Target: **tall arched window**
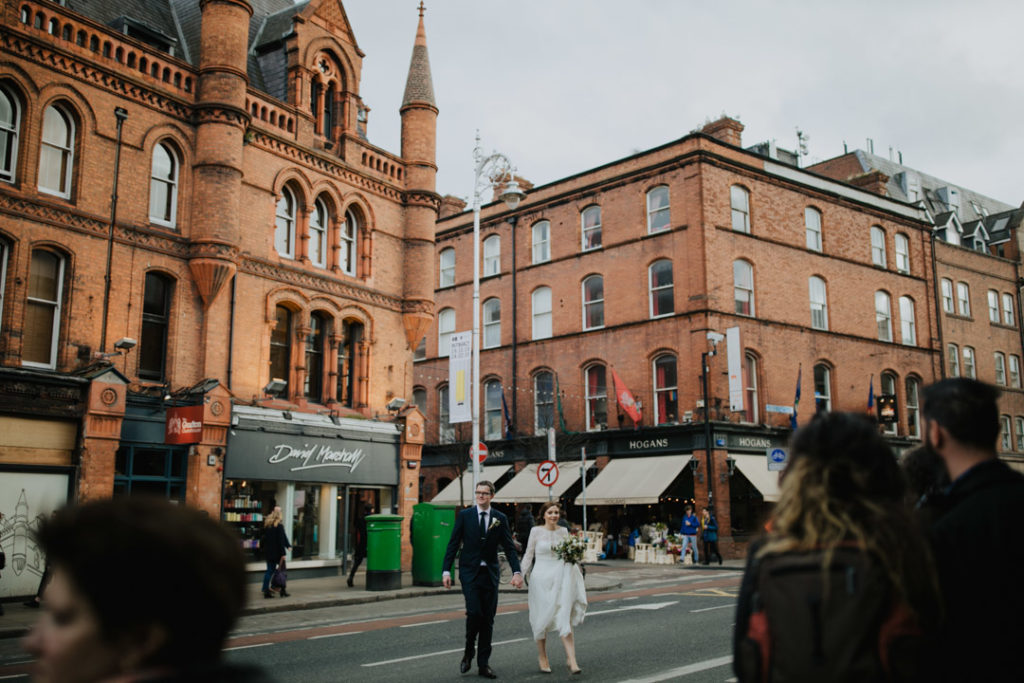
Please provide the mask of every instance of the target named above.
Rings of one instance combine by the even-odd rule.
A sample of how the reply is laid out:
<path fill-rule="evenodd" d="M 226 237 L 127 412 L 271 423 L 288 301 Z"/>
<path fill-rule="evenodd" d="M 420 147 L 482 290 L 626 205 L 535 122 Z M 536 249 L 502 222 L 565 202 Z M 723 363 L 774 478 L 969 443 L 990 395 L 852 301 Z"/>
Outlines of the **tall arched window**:
<path fill-rule="evenodd" d="M 592 275 L 584 280 L 582 284 L 583 312 L 583 329 L 587 330 L 600 328 L 604 326 L 604 310 L 603 277 L 599 275 Z"/>
<path fill-rule="evenodd" d="M 554 382 L 553 373 L 546 371 L 542 371 L 534 374 L 533 389 L 535 426 L 534 430 L 535 434 L 545 433 L 548 428 L 554 427 Z"/>
<path fill-rule="evenodd" d="M 897 378 L 895 374 L 890 372 L 883 372 L 881 375 L 881 381 L 880 386 L 882 395 L 890 395 L 896 398 L 897 392 Z M 898 433 L 898 419 L 897 421 L 884 426 L 883 433 L 894 435 Z"/>
<path fill-rule="evenodd" d="M 948 374 L 951 377 L 960 377 L 959 347 L 955 344 L 951 343 L 947 345 L 947 352 Z"/>
<path fill-rule="evenodd" d="M 670 226 L 670 219 L 669 190 L 668 186 L 663 185 L 651 189 L 647 194 L 647 206 L 648 232 L 653 233 L 668 229 Z"/>
<path fill-rule="evenodd" d="M 284 187 L 277 203 L 275 226 L 275 247 L 279 255 L 288 258 L 294 258 L 296 214 L 296 204 L 295 197 L 291 189 Z"/>
<path fill-rule="evenodd" d="M 996 384 L 1005 386 L 1007 383 L 1006 363 L 1005 356 L 1002 352 L 994 352 L 994 368 L 995 372 L 994 376 Z"/>
<path fill-rule="evenodd" d="M 282 380 L 286 385 L 278 394 L 285 397 L 289 396 L 288 387 L 291 381 L 291 355 L 293 316 L 292 311 L 285 306 L 279 305 L 275 308 L 276 323 L 271 333 L 270 346 L 270 378 Z"/>
<path fill-rule="evenodd" d="M 757 355 L 749 351 L 745 353 L 744 360 L 745 402 L 745 420 L 750 423 L 757 423 L 759 419 L 758 374 L 758 360 Z"/>
<path fill-rule="evenodd" d="M 605 367 L 600 364 L 594 364 L 585 369 L 585 398 L 586 428 L 588 432 L 607 428 L 607 398 L 606 375 Z"/>
<path fill-rule="evenodd" d="M 672 262 L 666 259 L 654 262 L 649 268 L 649 283 L 650 299 L 649 303 L 650 317 L 654 318 L 674 314 L 674 288 Z"/>
<path fill-rule="evenodd" d="M 963 349 L 963 376 L 972 379 L 976 379 L 976 356 L 973 347 L 965 346 Z"/>
<path fill-rule="evenodd" d="M 484 438 L 488 440 L 501 439 L 505 436 L 502 427 L 503 422 L 502 409 L 502 386 L 499 380 L 490 380 L 485 383 L 484 390 Z"/>
<path fill-rule="evenodd" d="M 55 369 L 58 357 L 58 340 L 60 335 L 64 278 L 65 274 L 65 259 L 56 253 L 43 249 L 34 249 L 32 253 L 22 340 L 22 365 Z"/>
<path fill-rule="evenodd" d="M 809 294 L 811 318 L 811 324 L 812 328 L 820 330 L 828 330 L 827 294 L 825 281 L 816 275 L 809 278 Z"/>
<path fill-rule="evenodd" d="M 71 182 L 74 157 L 75 126 L 72 117 L 61 105 L 50 105 L 44 111 L 40 153 L 40 162 L 38 176 L 38 187 L 39 191 L 67 198 L 71 196 Z"/>
<path fill-rule="evenodd" d="M 171 298 L 174 283 L 167 277 L 158 273 L 146 273 L 143 304 L 141 332 L 138 355 L 138 374 L 141 379 L 161 381 L 165 379 L 167 342 L 169 329 Z"/>
<path fill-rule="evenodd" d="M 822 225 L 821 214 L 818 210 L 811 207 L 805 207 L 805 221 L 806 247 L 814 251 L 822 252 Z"/>
<path fill-rule="evenodd" d="M 500 236 L 496 235 L 491 235 L 484 240 L 483 245 L 483 269 L 482 276 L 485 277 L 497 275 L 500 271 Z"/>
<path fill-rule="evenodd" d="M 532 339 L 536 340 L 550 338 L 552 335 L 552 308 L 551 291 L 549 287 L 539 287 L 531 293 L 532 313 Z"/>
<path fill-rule="evenodd" d="M 454 426 L 449 420 L 450 411 L 449 400 L 449 389 L 448 385 L 443 385 L 438 388 L 438 427 L 439 443 L 444 444 L 455 443 L 455 431 Z"/>
<path fill-rule="evenodd" d="M 901 331 L 901 340 L 904 345 L 916 345 L 916 330 L 915 307 L 913 299 L 906 296 L 901 296 L 899 300 Z"/>
<path fill-rule="evenodd" d="M 309 258 L 312 264 L 321 268 L 326 266 L 327 240 L 327 231 L 329 223 L 329 215 L 327 207 L 324 201 L 318 198 L 315 202 L 313 211 L 309 220 Z"/>
<path fill-rule="evenodd" d="M 455 285 L 455 248 L 446 248 L 441 251 L 439 255 L 439 287 L 446 287 Z"/>
<path fill-rule="evenodd" d="M 365 332 L 364 325 L 360 322 L 346 319 L 342 324 L 342 338 L 338 346 L 338 373 L 337 400 L 344 406 L 356 409 L 358 401 L 357 385 L 360 377 L 360 351 Z"/>
<path fill-rule="evenodd" d="M 732 224 L 732 229 L 737 232 L 750 233 L 751 230 L 750 225 L 749 194 L 747 190 L 741 186 L 737 185 L 733 185 L 730 189 L 730 197 Z"/>
<path fill-rule="evenodd" d="M 909 241 L 907 236 L 902 233 L 897 233 L 894 241 L 895 245 L 896 269 L 898 272 L 906 274 L 910 272 Z"/>
<path fill-rule="evenodd" d="M 445 308 L 440 311 L 438 315 L 438 330 L 439 334 L 438 345 L 438 357 L 447 357 L 450 353 L 450 338 L 455 331 L 456 319 L 455 309 L 451 308 Z"/>
<path fill-rule="evenodd" d="M 586 208 L 581 214 L 581 222 L 582 250 L 585 251 L 600 248 L 602 244 L 601 208 L 597 205 Z"/>
<path fill-rule="evenodd" d="M 920 380 L 913 377 L 908 377 L 905 382 L 907 423 L 908 429 L 908 436 L 915 438 L 921 438 L 920 421 Z"/>
<path fill-rule="evenodd" d="M 355 276 L 357 272 L 357 254 L 358 236 L 361 225 L 358 216 L 353 210 L 349 209 L 345 214 L 345 219 L 340 231 L 339 267 L 344 274 L 351 276 Z"/>
<path fill-rule="evenodd" d="M 877 266 L 886 267 L 887 263 L 886 257 L 885 234 L 884 230 L 878 226 L 872 226 L 870 230 L 871 255 L 872 263 Z"/>
<path fill-rule="evenodd" d="M 993 290 L 989 290 L 987 293 L 988 313 L 990 322 L 998 324 L 1000 321 L 1000 316 L 999 295 L 997 291 Z"/>
<path fill-rule="evenodd" d="M 734 280 L 734 292 L 735 312 L 740 315 L 755 316 L 754 300 L 753 268 L 750 263 L 744 260 L 737 260 L 733 262 Z"/>
<path fill-rule="evenodd" d="M 813 371 L 814 381 L 814 387 L 815 409 L 817 413 L 828 412 L 832 410 L 831 375 L 831 370 L 829 366 L 823 363 L 815 364 Z"/>
<path fill-rule="evenodd" d="M 304 392 L 305 397 L 313 401 L 323 401 L 323 387 L 325 338 L 328 332 L 326 318 L 322 313 L 314 312 L 310 317 L 309 333 L 306 337 L 305 360 L 306 370 Z"/>
<path fill-rule="evenodd" d="M 877 291 L 875 294 L 875 303 L 877 330 L 877 338 L 882 341 L 892 342 L 891 302 L 889 294 L 883 291 Z"/>
<path fill-rule="evenodd" d="M 151 167 L 149 218 L 152 222 L 173 227 L 176 223 L 176 208 L 178 195 L 179 163 L 177 153 L 169 143 L 162 142 L 154 146 Z"/>
<path fill-rule="evenodd" d="M 655 424 L 675 424 L 678 420 L 678 395 L 677 372 L 677 360 L 675 356 L 670 354 L 663 354 L 654 359 L 653 366 L 653 375 L 655 410 Z"/>
<path fill-rule="evenodd" d="M 941 280 L 941 293 L 942 307 L 944 312 L 950 314 L 954 313 L 953 287 L 951 279 L 943 278 Z"/>
<path fill-rule="evenodd" d="M 21 119 L 21 109 L 19 101 L 6 87 L 0 85 L 0 180 L 11 182 L 15 181 Z"/>
<path fill-rule="evenodd" d="M 499 298 L 490 298 L 483 303 L 483 348 L 494 348 L 500 346 L 501 340 L 501 304 Z"/>
<path fill-rule="evenodd" d="M 1014 299 L 1012 295 L 1007 293 L 1002 293 L 1003 324 L 1010 326 L 1015 326 Z"/>
<path fill-rule="evenodd" d="M 542 263 L 550 260 L 550 222 L 546 220 L 536 222 L 532 227 L 532 263 Z"/>

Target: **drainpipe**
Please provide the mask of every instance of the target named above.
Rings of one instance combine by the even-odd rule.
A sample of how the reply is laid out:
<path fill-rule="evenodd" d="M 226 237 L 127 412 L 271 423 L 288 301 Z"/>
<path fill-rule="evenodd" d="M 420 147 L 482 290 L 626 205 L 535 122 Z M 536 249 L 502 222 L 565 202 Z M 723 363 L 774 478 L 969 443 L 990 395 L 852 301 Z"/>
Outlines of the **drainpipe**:
<path fill-rule="evenodd" d="M 1024 282 L 1020 275 L 1019 263 L 1014 261 L 1015 281 L 1015 297 L 1017 316 L 1016 320 L 1018 332 L 1021 340 L 1022 358 L 1024 358 L 1024 319 L 1022 319 L 1022 306 L 1020 294 L 1022 286 L 1024 288 Z"/>
<path fill-rule="evenodd" d="M 116 128 L 117 132 L 113 176 L 113 183 L 109 224 L 104 284 L 104 295 L 101 322 L 101 329 L 100 352 L 106 352 L 106 342 L 109 302 L 111 286 L 112 252 L 117 212 L 119 169 L 123 123 L 127 116 L 127 111 L 121 107 L 115 107 L 114 112 L 116 119 Z"/>
<path fill-rule="evenodd" d="M 227 387 L 230 391 L 232 384 L 233 348 L 233 344 L 236 304 L 236 286 L 238 273 L 237 275 L 237 271 L 231 281 L 231 292 L 229 322 L 228 352 L 227 363 Z"/>
<path fill-rule="evenodd" d="M 517 272 L 516 249 L 516 230 L 518 219 L 515 215 L 509 218 L 512 230 L 512 237 L 511 241 L 512 247 L 512 329 L 512 396 L 511 419 L 516 433 L 518 433 L 517 406 L 517 320 Z"/>
<path fill-rule="evenodd" d="M 943 335 L 941 318 L 943 311 L 941 302 L 940 285 L 940 279 L 937 271 L 936 246 L 937 237 L 933 225 L 930 232 L 931 262 L 933 277 L 933 292 L 936 315 L 936 331 L 939 347 L 939 360 L 940 364 L 939 373 L 939 379 L 945 379 L 946 375 L 945 348 Z"/>

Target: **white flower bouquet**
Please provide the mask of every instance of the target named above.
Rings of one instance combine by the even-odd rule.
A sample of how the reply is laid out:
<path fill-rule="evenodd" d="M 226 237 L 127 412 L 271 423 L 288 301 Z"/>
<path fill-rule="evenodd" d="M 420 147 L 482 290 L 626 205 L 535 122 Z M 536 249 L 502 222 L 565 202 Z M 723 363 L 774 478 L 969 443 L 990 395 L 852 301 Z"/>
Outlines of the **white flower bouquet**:
<path fill-rule="evenodd" d="M 578 564 L 582 562 L 586 549 L 586 543 L 580 536 L 570 535 L 558 543 L 552 546 L 552 550 L 557 557 L 563 561 L 570 564 Z"/>

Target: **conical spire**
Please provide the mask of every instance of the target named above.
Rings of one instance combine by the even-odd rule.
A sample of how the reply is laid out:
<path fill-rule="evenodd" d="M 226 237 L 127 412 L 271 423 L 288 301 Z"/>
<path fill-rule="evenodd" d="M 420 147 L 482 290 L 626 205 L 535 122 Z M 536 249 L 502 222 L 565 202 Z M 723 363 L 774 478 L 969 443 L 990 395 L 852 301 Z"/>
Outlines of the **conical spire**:
<path fill-rule="evenodd" d="M 419 8 L 419 21 L 405 90 L 402 103 L 402 107 L 415 103 L 423 103 L 436 107 L 427 47 L 423 16 L 425 8 L 421 1 Z"/>

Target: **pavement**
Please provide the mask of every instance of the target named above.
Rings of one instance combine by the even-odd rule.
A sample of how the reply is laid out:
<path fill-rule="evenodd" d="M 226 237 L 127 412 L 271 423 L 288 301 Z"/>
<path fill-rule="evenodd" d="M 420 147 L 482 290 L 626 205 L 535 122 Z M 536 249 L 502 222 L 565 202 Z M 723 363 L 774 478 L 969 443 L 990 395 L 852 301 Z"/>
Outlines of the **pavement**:
<path fill-rule="evenodd" d="M 295 578 L 288 582 L 289 597 L 268 599 L 263 597 L 260 583 L 248 584 L 247 606 L 241 616 L 308 610 L 325 607 L 353 605 L 450 593 L 447 588 L 413 585 L 411 572 L 403 572 L 401 588 L 382 591 L 366 591 L 365 586 L 365 571 L 358 571 L 351 589 L 346 584 L 346 576 L 340 575 L 311 578 Z M 672 578 L 688 572 L 722 571 L 743 571 L 744 560 L 728 560 L 722 565 L 660 565 L 638 564 L 630 560 L 612 559 L 586 565 L 585 583 L 588 593 L 629 588 L 633 583 Z M 26 634 L 39 615 L 41 610 L 24 606 L 20 601 L 3 603 L 5 614 L 0 617 L 0 638 L 17 638 Z M 503 584 L 499 592 L 521 592 L 525 598 L 526 593 Z"/>

